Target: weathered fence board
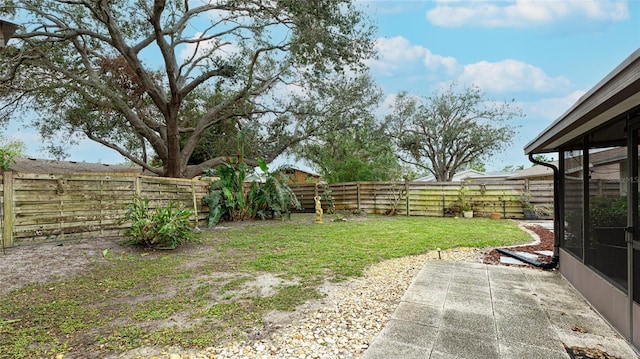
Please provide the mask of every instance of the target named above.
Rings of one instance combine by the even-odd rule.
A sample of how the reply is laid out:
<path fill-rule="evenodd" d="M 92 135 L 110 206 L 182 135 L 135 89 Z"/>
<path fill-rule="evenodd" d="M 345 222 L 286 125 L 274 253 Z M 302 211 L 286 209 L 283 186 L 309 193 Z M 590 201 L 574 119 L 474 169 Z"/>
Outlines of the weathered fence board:
<path fill-rule="evenodd" d="M 192 180 L 151 177 L 134 174 L 94 174 L 88 173 L 40 174 L 30 174 L 7 172 L 0 175 L 2 196 L 2 243 L 7 246 L 35 242 L 83 237 L 94 235 L 114 235 L 120 233 L 126 226 L 121 220 L 126 212 L 126 208 L 136 195 L 150 200 L 150 207 L 164 206 L 172 201 L 180 203 L 193 212 L 192 220 L 199 225 L 205 224 L 208 210 L 202 203 L 201 199 L 208 191 L 208 182 Z"/>
<path fill-rule="evenodd" d="M 136 195 L 150 200 L 151 209 L 165 205 L 171 201 L 178 202 L 192 210 L 194 223 L 206 225 L 208 210 L 202 203 L 202 197 L 207 194 L 209 182 L 204 181 L 151 177 L 134 174 L 30 174 L 7 172 L 0 175 L 0 221 L 3 245 L 10 245 L 98 235 L 118 235 L 127 225 L 120 222 L 128 206 Z M 459 210 L 458 201 L 461 183 L 389 182 L 350 182 L 337 184 L 297 184 L 291 186 L 301 204 L 301 212 L 313 212 L 315 208 L 314 198 L 321 195 L 323 207 L 327 211 L 328 195 L 331 199 L 337 211 L 356 211 L 374 214 L 393 214 L 414 216 L 453 216 Z M 476 216 L 488 216 L 493 212 L 498 212 L 506 218 L 524 218 L 522 205 L 518 200 L 518 195 L 525 190 L 531 192 L 533 204 L 549 204 L 553 202 L 553 181 L 502 181 L 467 184 L 468 194 Z M 614 193 L 619 182 L 589 183 L 595 193 L 602 194 Z"/>
<path fill-rule="evenodd" d="M 292 187 L 303 207 L 303 212 L 314 212 L 313 197 L 317 194 L 329 193 L 333 200 L 334 209 L 338 211 L 359 211 L 371 214 L 384 214 L 395 213 L 400 215 L 421 216 L 453 216 L 459 211 L 458 201 L 462 184 L 449 182 L 445 183 L 421 182 L 350 182 L 350 183 L 307 185 L 296 185 Z M 500 181 L 466 184 L 469 198 L 476 216 L 487 217 L 494 212 L 500 213 L 504 218 L 524 218 L 522 203 L 518 199 L 523 190 L 531 193 L 533 205 L 553 204 L 553 180 L 535 181 Z M 322 204 L 324 209 L 328 210 L 328 202 L 325 197 Z"/>

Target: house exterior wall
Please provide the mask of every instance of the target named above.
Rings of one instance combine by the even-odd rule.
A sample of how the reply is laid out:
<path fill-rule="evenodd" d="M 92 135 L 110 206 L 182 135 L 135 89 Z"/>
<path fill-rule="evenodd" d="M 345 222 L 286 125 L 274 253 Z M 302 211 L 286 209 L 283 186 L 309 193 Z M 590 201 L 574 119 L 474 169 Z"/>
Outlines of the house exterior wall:
<path fill-rule="evenodd" d="M 627 310 L 624 309 L 628 307 L 628 300 L 626 294 L 606 280 L 575 257 L 564 249 L 560 249 L 560 255 L 559 266 L 560 272 L 564 277 L 601 315 L 625 337 L 629 337 L 629 318 Z M 635 311 L 634 320 L 634 324 L 635 328 L 640 328 L 640 309 Z M 634 335 L 636 346 L 640 343 L 638 335 Z"/>
<path fill-rule="evenodd" d="M 628 261 L 627 235 L 625 229 L 630 225 L 629 218 L 635 215 L 631 201 L 637 192 L 637 182 L 629 180 L 630 169 L 638 165 L 638 158 L 626 144 L 628 139 L 621 139 L 615 148 L 602 149 L 598 147 L 599 143 L 590 140 L 607 134 L 607 127 L 582 138 L 582 150 L 573 149 L 561 151 L 560 173 L 562 194 L 560 198 L 561 212 L 559 267 L 561 273 L 604 318 L 636 347 L 640 347 L 640 312 L 638 308 L 637 288 L 635 302 L 630 299 L 628 288 L 632 288 L 629 276 L 629 268 L 633 268 L 633 263 Z M 635 287 L 639 282 L 637 271 L 632 279 Z"/>
<path fill-rule="evenodd" d="M 312 174 L 296 169 L 291 173 L 287 173 L 287 176 L 291 177 L 290 178 L 290 184 L 297 184 L 314 183 L 318 183 L 320 179 L 319 175 Z"/>
<path fill-rule="evenodd" d="M 639 154 L 640 138 L 640 47 L 585 94 L 563 114 L 525 147 L 525 154 L 550 153 L 558 151 L 560 160 L 559 210 L 555 217 L 559 225 L 558 238 L 560 242 L 560 271 L 592 305 L 636 347 L 640 349 L 640 250 L 637 246 L 640 236 L 639 224 L 640 220 Z M 634 240 L 633 256 L 628 256 L 630 238 Z"/>

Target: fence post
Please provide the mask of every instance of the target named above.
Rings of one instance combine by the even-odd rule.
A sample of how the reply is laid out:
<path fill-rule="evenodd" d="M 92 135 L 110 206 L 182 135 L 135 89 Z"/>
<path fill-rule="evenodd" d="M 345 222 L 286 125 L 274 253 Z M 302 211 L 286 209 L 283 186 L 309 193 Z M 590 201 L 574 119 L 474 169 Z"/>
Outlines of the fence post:
<path fill-rule="evenodd" d="M 408 183 L 409 183 L 407 179 L 405 179 L 405 184 L 404 182 L 405 188 L 406 207 L 406 216 L 409 217 L 410 215 L 410 206 L 409 191 L 409 187 Z"/>
<path fill-rule="evenodd" d="M 359 212 L 361 207 L 360 198 L 360 182 L 356 182 L 356 189 L 357 205 L 357 209 Z"/>
<path fill-rule="evenodd" d="M 603 195 L 603 190 L 604 186 L 603 181 L 602 179 L 598 179 L 597 184 L 597 195 Z"/>
<path fill-rule="evenodd" d="M 141 176 L 137 175 L 139 176 L 134 177 L 134 182 L 135 196 L 140 197 L 141 195 L 141 189 L 142 185 L 141 184 L 142 180 Z"/>
<path fill-rule="evenodd" d="M 445 189 L 444 185 L 441 185 L 441 189 L 442 207 L 442 217 L 446 217 L 446 198 Z"/>
<path fill-rule="evenodd" d="M 3 247 L 13 245 L 13 214 L 14 192 L 14 177 L 12 171 L 3 171 L 3 237 L 2 239 Z"/>
<path fill-rule="evenodd" d="M 194 211 L 193 211 L 195 218 L 195 226 L 198 226 L 199 224 L 199 220 L 197 206 L 196 186 L 195 180 L 192 180 L 191 187 L 192 195 L 193 207 Z"/>

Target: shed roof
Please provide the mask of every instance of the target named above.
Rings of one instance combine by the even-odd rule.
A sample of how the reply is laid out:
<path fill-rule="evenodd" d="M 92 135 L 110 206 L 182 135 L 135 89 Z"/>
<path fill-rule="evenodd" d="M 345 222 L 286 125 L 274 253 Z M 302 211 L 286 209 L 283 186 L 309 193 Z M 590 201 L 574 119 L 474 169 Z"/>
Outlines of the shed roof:
<path fill-rule="evenodd" d="M 17 172 L 24 173 L 49 174 L 60 173 L 141 173 L 142 171 L 140 166 L 114 165 L 110 164 L 92 163 L 72 161 L 61 161 L 44 159 L 28 158 L 20 158 L 15 158 L 15 164 L 10 165 L 11 169 Z"/>
<path fill-rule="evenodd" d="M 516 171 L 510 176 L 507 178 L 512 180 L 519 179 L 528 179 L 544 177 L 553 176 L 553 170 L 548 167 L 540 165 L 534 165 L 534 166 L 526 168 Z M 554 161 L 549 163 L 557 167 L 559 162 L 558 161 Z"/>
<path fill-rule="evenodd" d="M 452 177 L 452 182 L 461 182 L 467 180 L 499 180 L 506 179 L 512 172 L 499 171 L 491 172 L 483 172 L 472 169 L 468 169 L 457 173 Z M 435 175 L 429 175 L 413 180 L 419 182 L 435 182 L 436 180 Z"/>
<path fill-rule="evenodd" d="M 635 51 L 595 86 L 584 95 L 570 108 L 539 135 L 524 147 L 525 154 L 554 152 L 559 150 L 561 146 L 585 134 L 611 120 L 631 111 L 640 110 L 640 48 Z"/>

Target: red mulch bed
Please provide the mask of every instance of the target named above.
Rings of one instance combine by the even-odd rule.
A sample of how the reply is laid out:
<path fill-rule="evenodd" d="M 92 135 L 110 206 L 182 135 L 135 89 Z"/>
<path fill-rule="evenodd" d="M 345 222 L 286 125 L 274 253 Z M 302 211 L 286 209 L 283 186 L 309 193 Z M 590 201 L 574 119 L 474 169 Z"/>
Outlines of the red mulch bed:
<path fill-rule="evenodd" d="M 554 237 L 553 232 L 539 225 L 526 225 L 525 227 L 529 230 L 537 234 L 540 238 L 540 243 L 533 245 L 526 245 L 514 247 L 508 247 L 508 250 L 512 251 L 532 253 L 538 255 L 539 259 L 537 260 L 544 262 L 548 262 L 552 260 L 552 257 L 539 254 L 534 252 L 544 250 L 553 251 Z M 484 257 L 483 263 L 488 264 L 492 264 L 509 265 L 500 262 L 500 257 L 505 255 L 494 249 L 485 254 Z"/>
<path fill-rule="evenodd" d="M 598 349 L 577 347 L 573 347 L 567 348 L 566 346 L 565 349 L 569 355 L 571 359 L 621 359 L 621 358 L 613 356 L 609 354 Z"/>

